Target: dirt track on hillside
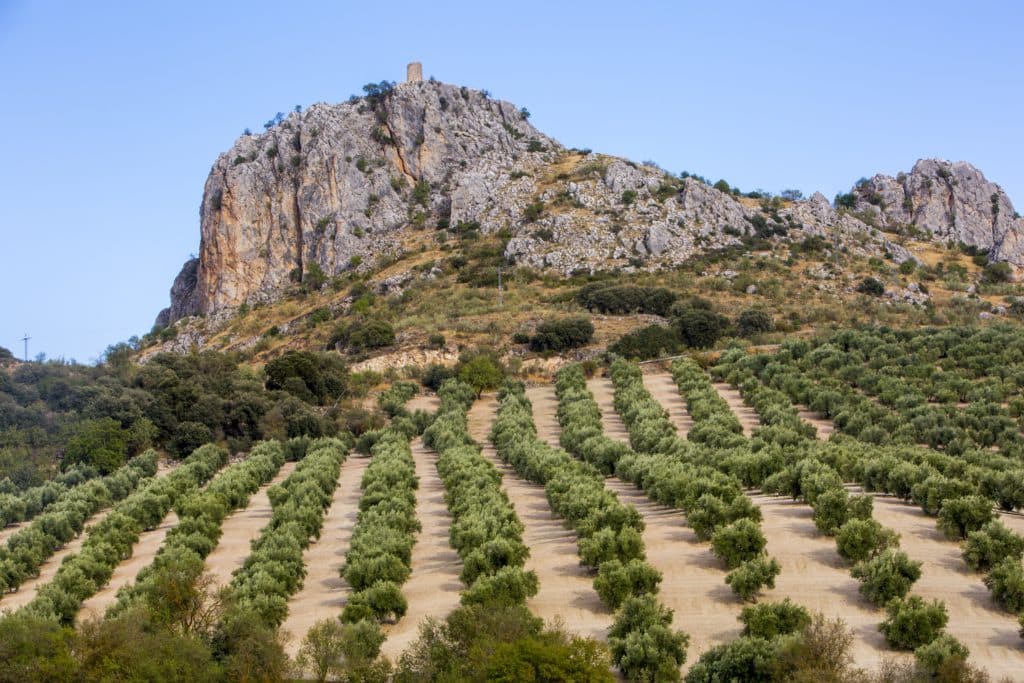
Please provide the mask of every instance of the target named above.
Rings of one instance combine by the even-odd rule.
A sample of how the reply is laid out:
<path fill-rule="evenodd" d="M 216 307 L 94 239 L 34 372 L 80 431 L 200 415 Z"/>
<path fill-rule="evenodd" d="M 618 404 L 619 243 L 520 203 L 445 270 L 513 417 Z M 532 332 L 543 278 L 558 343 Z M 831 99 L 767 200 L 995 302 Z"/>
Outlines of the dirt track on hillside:
<path fill-rule="evenodd" d="M 717 393 L 724 399 L 738 419 L 743 429 L 743 435 L 749 438 L 753 432 L 760 424 L 759 419 L 755 411 L 744 403 L 740 394 L 736 389 L 725 383 L 713 383 L 713 386 Z"/>
<path fill-rule="evenodd" d="M 361 494 L 360 483 L 370 458 L 350 454 L 342 464 L 337 485 L 333 493 L 331 505 L 326 513 L 320 538 L 313 541 L 303 554 L 303 561 L 307 572 L 302 588 L 288 600 L 288 615 L 281 629 L 290 635 L 286 648 L 291 657 L 296 654 L 306 633 L 320 619 L 335 619 L 340 616 L 348 594 L 348 588 L 340 573 L 356 521 Z"/>
<path fill-rule="evenodd" d="M 539 593 L 526 604 L 534 613 L 546 620 L 560 618 L 568 631 L 604 641 L 613 616 L 601 602 L 593 588 L 591 574 L 579 564 L 575 533 L 564 527 L 560 519 L 553 515 L 546 500 L 543 487 L 521 479 L 499 459 L 488 437 L 495 416 L 496 400 L 492 394 L 476 402 L 470 410 L 468 424 L 470 435 L 483 446 L 483 455 L 493 462 L 503 474 L 503 487 L 525 527 L 523 538 L 532 553 L 524 568 L 536 571 L 539 579 Z"/>
<path fill-rule="evenodd" d="M 412 553 L 412 572 L 402 591 L 409 605 L 408 612 L 396 625 L 384 627 L 388 638 L 382 646 L 382 653 L 394 660 L 418 637 L 421 623 L 429 617 L 441 620 L 459 605 L 460 594 L 464 587 L 459 578 L 462 567 L 461 559 L 449 543 L 449 532 L 452 520 L 444 500 L 444 488 L 436 470 L 437 453 L 423 446 L 422 439 L 418 438 L 411 443 L 419 484 L 416 507 L 417 516 L 422 526 Z"/>

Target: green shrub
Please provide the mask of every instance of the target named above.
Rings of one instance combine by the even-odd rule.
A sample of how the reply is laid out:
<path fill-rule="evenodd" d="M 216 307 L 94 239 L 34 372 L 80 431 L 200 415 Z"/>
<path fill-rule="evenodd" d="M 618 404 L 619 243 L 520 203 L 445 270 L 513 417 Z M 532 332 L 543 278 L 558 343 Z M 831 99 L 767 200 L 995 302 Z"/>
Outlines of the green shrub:
<path fill-rule="evenodd" d="M 995 518 L 992 502 L 986 498 L 975 495 L 953 498 L 944 502 L 938 516 L 938 525 L 948 538 L 955 539 L 965 539 L 970 532 L 979 530 Z"/>
<path fill-rule="evenodd" d="M 1024 567 L 1019 560 L 1008 558 L 995 565 L 984 579 L 986 586 L 990 589 L 993 599 L 1009 611 L 1015 613 L 1024 612 Z"/>
<path fill-rule="evenodd" d="M 649 325 L 624 335 L 608 348 L 610 352 L 628 359 L 645 360 L 678 353 L 681 347 L 681 341 L 675 329 L 659 325 Z"/>
<path fill-rule="evenodd" d="M 886 618 L 879 627 L 889 645 L 895 648 L 905 650 L 914 650 L 935 640 L 940 634 L 948 621 L 945 604 L 937 600 L 927 603 L 917 595 L 902 599 L 894 599 L 886 607 Z"/>
<path fill-rule="evenodd" d="M 980 529 L 968 533 L 967 540 L 963 547 L 963 558 L 968 565 L 976 571 L 987 571 L 1004 560 L 1009 558 L 1019 561 L 1024 553 L 1024 537 L 1007 528 L 1000 520 L 993 520 Z"/>
<path fill-rule="evenodd" d="M 672 612 L 659 604 L 654 596 L 649 594 L 627 598 L 608 633 L 608 639 L 613 661 L 630 681 L 676 681 L 679 676 L 678 669 L 685 661 L 689 637 L 685 632 L 671 630 Z"/>
<path fill-rule="evenodd" d="M 728 568 L 735 569 L 745 562 L 755 559 L 763 553 L 766 545 L 766 540 L 757 523 L 748 519 L 741 519 L 717 530 L 712 537 L 711 541 L 713 552 Z"/>
<path fill-rule="evenodd" d="M 684 308 L 680 310 L 674 310 L 674 325 L 681 340 L 688 346 L 694 348 L 707 348 L 713 346 L 723 335 L 728 325 L 728 320 L 721 315 L 708 310 L 693 308 Z"/>
<path fill-rule="evenodd" d="M 862 561 L 852 568 L 851 575 L 861 581 L 860 592 L 869 600 L 878 606 L 885 606 L 892 598 L 903 598 L 921 575 L 921 562 L 911 560 L 904 552 L 888 549 L 871 559 Z"/>
<path fill-rule="evenodd" d="M 867 276 L 857 286 L 856 291 L 871 296 L 879 297 L 883 295 L 885 291 L 884 284 L 879 280 L 873 277 Z"/>
<path fill-rule="evenodd" d="M 590 342 L 594 333 L 594 326 L 587 317 L 571 317 L 542 322 L 537 328 L 535 335 L 530 338 L 530 349 L 537 352 L 550 351 L 561 352 L 583 346 Z"/>
<path fill-rule="evenodd" d="M 751 601 L 762 588 L 775 588 L 774 580 L 781 571 L 781 567 L 776 559 L 760 556 L 742 563 L 725 577 L 725 581 L 742 601 Z"/>
<path fill-rule="evenodd" d="M 742 312 L 737 319 L 736 326 L 738 334 L 742 337 L 748 337 L 767 332 L 771 332 L 774 328 L 774 323 L 770 314 L 766 311 L 755 309 L 749 309 Z"/>
<path fill-rule="evenodd" d="M 579 304 L 588 310 L 611 314 L 647 313 L 666 316 L 678 296 L 670 289 L 654 287 L 646 287 L 631 285 L 616 285 L 605 282 L 587 284 L 577 292 L 576 299 Z"/>
<path fill-rule="evenodd" d="M 705 651 L 697 662 L 690 670 L 685 678 L 686 683 L 722 683 L 726 682 L 767 683 L 773 681 L 774 664 L 776 657 L 776 646 L 774 642 L 758 637 L 741 636 L 729 642 L 715 646 Z"/>
<path fill-rule="evenodd" d="M 943 633 L 930 642 L 920 646 L 914 650 L 915 659 L 919 667 L 932 676 L 936 676 L 953 659 L 958 659 L 965 662 L 969 655 L 969 650 L 955 638 L 949 634 Z"/>
<path fill-rule="evenodd" d="M 594 588 L 604 603 L 614 610 L 619 608 L 628 597 L 656 593 L 662 578 L 661 573 L 642 560 L 635 558 L 624 563 L 615 558 L 599 565 L 598 575 L 594 580 Z"/>
<path fill-rule="evenodd" d="M 841 557 L 851 562 L 857 562 L 870 559 L 887 549 L 898 545 L 898 534 L 891 530 L 885 528 L 874 519 L 850 519 L 838 531 L 836 537 L 837 550 Z"/>
<path fill-rule="evenodd" d="M 811 624 L 811 614 L 802 606 L 792 602 L 787 598 L 781 602 L 773 602 L 744 607 L 738 619 L 745 625 L 742 635 L 758 637 L 771 640 L 779 636 L 799 632 Z"/>

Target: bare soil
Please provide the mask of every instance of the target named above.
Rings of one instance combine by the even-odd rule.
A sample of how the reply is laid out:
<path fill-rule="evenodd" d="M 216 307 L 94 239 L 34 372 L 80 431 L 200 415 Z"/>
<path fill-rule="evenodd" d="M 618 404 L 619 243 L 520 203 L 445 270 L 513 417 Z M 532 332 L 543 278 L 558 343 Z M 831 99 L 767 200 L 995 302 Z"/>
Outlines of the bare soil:
<path fill-rule="evenodd" d="M 525 392 L 532 405 L 532 414 L 539 438 L 549 445 L 555 448 L 561 448 L 560 441 L 561 429 L 557 416 L 557 397 L 553 385 L 544 385 L 528 387 Z"/>
<path fill-rule="evenodd" d="M 827 440 L 835 430 L 835 426 L 831 420 L 822 417 L 805 406 L 801 405 L 796 405 L 799 417 L 814 427 L 816 431 L 816 435 L 818 439 Z"/>
<path fill-rule="evenodd" d="M 233 571 L 241 567 L 249 554 L 251 542 L 258 538 L 262 530 L 271 518 L 272 509 L 266 489 L 284 480 L 295 468 L 296 462 L 286 462 L 272 481 L 258 490 L 250 499 L 247 507 L 227 517 L 222 526 L 222 535 L 217 546 L 208 556 L 205 563 L 206 570 L 213 578 L 211 589 L 215 590 L 230 583 Z"/>
<path fill-rule="evenodd" d="M 644 386 L 651 394 L 668 412 L 670 421 L 677 429 L 681 438 L 686 438 L 694 423 L 688 412 L 685 400 L 680 394 L 678 386 L 670 374 L 664 373 L 651 373 L 642 376 Z"/>
<path fill-rule="evenodd" d="M 119 563 L 105 586 L 84 602 L 78 616 L 79 621 L 94 618 L 102 618 L 108 608 L 115 603 L 118 590 L 122 587 L 133 583 L 139 571 L 151 564 L 170 530 L 176 526 L 179 520 L 176 514 L 172 509 L 157 527 L 143 532 L 133 547 L 129 558 Z"/>
<path fill-rule="evenodd" d="M 350 455 L 342 465 L 330 507 L 326 514 L 320 538 L 313 541 L 304 553 L 303 559 L 307 572 L 302 588 L 289 599 L 288 615 L 281 629 L 290 635 L 286 648 L 290 657 L 296 654 L 308 629 L 321 619 L 337 618 L 343 609 L 348 593 L 348 586 L 340 575 L 358 512 L 358 503 L 361 496 L 360 483 L 370 458 Z"/>
<path fill-rule="evenodd" d="M 497 404 L 494 395 L 487 395 L 473 405 L 468 415 L 468 427 L 471 436 L 483 446 L 483 453 L 503 474 L 503 487 L 525 528 L 523 538 L 531 553 L 524 568 L 537 572 L 540 592 L 526 603 L 531 611 L 546 621 L 560 619 L 569 631 L 604 641 L 614 616 L 601 602 L 592 586 L 592 574 L 578 563 L 575 532 L 564 527 L 560 519 L 553 515 L 546 500 L 543 487 L 521 479 L 499 459 L 488 437 L 494 418 Z"/>
<path fill-rule="evenodd" d="M 587 381 L 587 387 L 593 395 L 595 401 L 598 405 L 601 415 L 605 435 L 610 438 L 618 440 L 628 445 L 630 443 L 628 431 L 621 418 L 615 410 L 613 401 L 614 389 L 610 379 L 604 378 L 594 378 Z"/>
<path fill-rule="evenodd" d="M 460 593 L 464 587 L 459 578 L 462 566 L 459 556 L 449 543 L 449 535 L 452 519 L 444 500 L 444 488 L 436 470 L 437 453 L 423 446 L 422 439 L 418 438 L 412 442 L 412 451 L 419 483 L 416 506 L 417 515 L 422 527 L 412 552 L 412 572 L 402 591 L 409 605 L 407 614 L 393 626 L 384 626 L 387 638 L 382 647 L 382 653 L 394 660 L 418 637 L 421 623 L 427 618 L 442 619 L 459 605 Z"/>
<path fill-rule="evenodd" d="M 725 383 L 714 383 L 713 386 L 717 393 L 724 399 L 738 419 L 743 429 L 744 435 L 749 438 L 757 427 L 760 426 L 759 419 L 755 411 L 749 406 L 744 403 L 739 391 Z"/>

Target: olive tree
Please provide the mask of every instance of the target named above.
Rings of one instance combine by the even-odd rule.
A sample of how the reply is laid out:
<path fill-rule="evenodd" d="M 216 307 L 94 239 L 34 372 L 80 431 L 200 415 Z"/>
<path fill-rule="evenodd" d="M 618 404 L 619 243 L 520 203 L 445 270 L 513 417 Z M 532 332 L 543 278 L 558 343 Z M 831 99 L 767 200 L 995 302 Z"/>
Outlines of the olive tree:
<path fill-rule="evenodd" d="M 984 582 L 991 592 L 994 600 L 1011 612 L 1016 613 L 1024 612 L 1024 567 L 1018 559 L 1008 558 L 993 567 L 989 574 L 984 577 Z"/>
<path fill-rule="evenodd" d="M 899 537 L 895 532 L 884 527 L 874 519 L 851 519 L 842 526 L 837 533 L 836 538 L 837 550 L 842 557 L 851 562 L 857 562 L 869 559 L 888 548 L 897 546 Z"/>
<path fill-rule="evenodd" d="M 1019 561 L 1024 553 L 1024 537 L 1007 528 L 999 519 L 990 522 L 980 529 L 969 532 L 963 548 L 963 558 L 968 565 L 976 571 L 987 571 L 1007 558 L 1012 558 Z"/>
<path fill-rule="evenodd" d="M 927 603 L 917 595 L 905 598 L 892 600 L 886 607 L 886 618 L 879 627 L 891 647 L 904 650 L 914 650 L 935 640 L 949 621 L 944 603 L 937 600 Z"/>
<path fill-rule="evenodd" d="M 716 556 L 725 563 L 728 568 L 735 569 L 745 562 L 753 559 L 762 554 L 766 546 L 766 540 L 759 526 L 754 522 L 748 519 L 741 519 L 716 531 L 711 539 L 712 549 Z"/>
<path fill-rule="evenodd" d="M 983 496 L 971 495 L 951 499 L 944 502 L 938 516 L 938 525 L 948 538 L 955 539 L 965 539 L 970 532 L 979 530 L 995 518 L 992 502 Z"/>
<path fill-rule="evenodd" d="M 742 601 L 751 601 L 763 587 L 774 588 L 774 579 L 781 571 L 781 566 L 775 558 L 760 556 L 742 563 L 725 577 L 725 581 Z"/>
<path fill-rule="evenodd" d="M 911 560 L 904 552 L 889 548 L 873 558 L 859 562 L 851 569 L 851 575 L 861 581 L 859 592 L 876 605 L 882 606 L 888 603 L 891 599 L 904 597 L 911 587 L 921 577 L 921 562 Z"/>
<path fill-rule="evenodd" d="M 793 602 L 787 597 L 783 601 L 758 604 L 744 607 L 738 619 L 744 624 L 743 636 L 754 636 L 770 639 L 780 636 L 801 631 L 811 623 L 811 616 L 807 609 Z"/>

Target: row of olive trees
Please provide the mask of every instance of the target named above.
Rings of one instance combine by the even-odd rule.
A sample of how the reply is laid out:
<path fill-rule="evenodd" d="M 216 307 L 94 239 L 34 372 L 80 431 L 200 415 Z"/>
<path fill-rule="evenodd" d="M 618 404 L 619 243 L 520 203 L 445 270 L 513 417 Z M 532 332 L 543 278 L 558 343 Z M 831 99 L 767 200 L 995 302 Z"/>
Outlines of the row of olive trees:
<path fill-rule="evenodd" d="M 116 566 L 131 555 L 132 548 L 143 531 L 156 528 L 175 505 L 211 478 L 227 462 L 227 451 L 209 443 L 197 449 L 176 469 L 164 476 L 154 478 L 118 503 L 102 521 L 91 527 L 79 553 L 66 558 L 51 582 L 42 587 L 25 609 L 41 616 L 55 618 L 66 624 L 71 624 L 83 602 L 101 589 L 109 580 Z"/>
<path fill-rule="evenodd" d="M 655 500 L 686 511 L 688 521 L 700 540 L 710 540 L 713 551 L 730 571 L 725 580 L 741 600 L 753 600 L 763 587 L 771 588 L 782 567 L 765 553 L 766 540 L 760 528 L 761 512 L 744 494 L 740 479 L 725 471 L 729 464 L 738 460 L 749 460 L 751 456 L 748 441 L 733 431 L 736 425 L 714 419 L 715 428 L 704 433 L 710 443 L 680 439 L 663 408 L 643 386 L 639 366 L 620 360 L 612 365 L 612 380 L 615 387 L 614 405 L 629 430 L 631 442 L 638 453 L 620 462 L 619 471 L 624 478 L 635 482 Z M 717 412 L 712 405 L 693 407 L 698 415 L 714 416 Z"/>
<path fill-rule="evenodd" d="M 182 500 L 176 507 L 178 522 L 168 533 L 154 561 L 139 572 L 134 583 L 122 587 L 117 594 L 117 601 L 108 611 L 108 617 L 115 617 L 128 611 L 137 604 L 143 603 L 165 623 L 176 623 L 186 620 L 187 611 L 202 608 L 192 600 L 198 600 L 202 591 L 200 583 L 205 567 L 205 558 L 216 548 L 221 536 L 223 523 L 229 514 L 245 507 L 253 494 L 275 476 L 285 462 L 285 448 L 277 440 L 258 443 L 246 459 L 227 468 L 205 487 Z"/>
<path fill-rule="evenodd" d="M 594 586 L 603 601 L 618 612 L 610 639 L 614 660 L 629 678 L 635 680 L 673 680 L 685 659 L 689 638 L 685 633 L 672 630 L 672 611 L 659 604 L 656 595 L 662 578 L 660 572 L 644 561 L 642 540 L 638 539 L 637 547 L 641 554 L 628 560 L 612 557 L 599 564 Z M 609 438 L 603 432 L 599 408 L 587 388 L 582 367 L 575 363 L 560 371 L 556 379 L 559 422 L 562 428 L 561 441 L 565 448 L 590 465 L 562 466 L 564 473 L 555 476 L 576 478 L 578 490 L 589 491 L 590 498 L 607 497 L 609 493 L 603 486 L 602 475 L 614 472 L 617 462 L 632 451 L 627 445 Z M 532 420 L 527 424 L 520 418 L 524 430 L 536 441 Z M 607 498 L 617 506 L 623 507 L 616 499 Z M 584 549 L 584 539 L 580 538 L 580 549 Z M 628 511 L 635 513 L 630 505 Z"/>
<path fill-rule="evenodd" d="M 81 484 L 98 476 L 100 471 L 91 465 L 83 463 L 76 463 L 53 479 L 37 486 L 20 490 L 8 479 L 0 480 L 0 527 L 19 522 L 28 521 L 46 510 L 70 490 Z"/>
<path fill-rule="evenodd" d="M 255 614 L 264 625 L 278 627 L 287 615 L 287 599 L 302 586 L 306 571 L 302 556 L 312 539 L 319 538 L 325 513 L 331 502 L 333 492 L 337 485 L 340 468 L 351 445 L 342 439 L 322 438 L 309 442 L 304 459 L 300 460 L 294 471 L 280 484 L 267 489 L 272 508 L 271 520 L 252 544 L 250 553 L 230 584 L 231 591 L 240 613 Z"/>
<path fill-rule="evenodd" d="M 148 451 L 107 476 L 89 481 L 66 490 L 48 508 L 28 525 L 11 536 L 5 546 L 0 547 L 0 597 L 7 591 L 14 591 L 27 579 L 38 575 L 43 562 L 69 541 L 81 533 L 87 520 L 102 508 L 127 496 L 142 482 L 156 473 L 157 453 Z"/>
<path fill-rule="evenodd" d="M 433 423 L 424 433 L 424 444 L 438 452 L 437 470 L 445 490 L 445 499 L 453 519 L 448 539 L 464 563 L 460 578 L 466 587 L 460 601 L 467 606 L 479 605 L 506 608 L 520 606 L 537 593 L 538 581 L 535 572 L 522 569 L 530 552 L 522 540 L 523 526 L 501 486 L 501 474 L 482 454 L 479 445 L 473 442 L 467 431 L 467 411 L 477 395 L 473 388 L 457 380 L 447 380 L 438 391 L 441 404 Z"/>
<path fill-rule="evenodd" d="M 407 611 L 407 602 L 400 589 L 411 573 L 411 556 L 417 533 L 421 528 L 415 510 L 418 481 L 408 440 L 418 432 L 408 417 L 401 417 L 382 430 L 371 450 L 372 459 L 362 478 L 359 511 L 344 565 L 340 573 L 352 590 L 341 617 L 343 622 L 351 624 L 366 620 L 376 623 L 389 618 L 400 619 Z"/>
<path fill-rule="evenodd" d="M 916 598 L 906 598 L 908 591 L 921 574 L 920 564 L 898 550 L 898 536 L 871 519 L 872 499 L 868 496 L 850 496 L 842 485 L 842 474 L 815 456 L 813 450 L 804 458 L 765 481 L 765 489 L 804 499 L 815 508 L 815 523 L 822 532 L 836 537 L 839 554 L 854 563 L 851 574 L 861 581 L 861 594 L 877 605 L 886 607 L 888 616 L 881 628 L 892 645 L 908 649 L 926 647 L 937 638 L 952 639 L 940 632 L 947 619 L 942 603 L 926 604 Z M 938 475 L 927 466 L 898 461 L 891 456 L 845 449 L 841 437 L 833 450 L 842 449 L 845 469 L 858 473 L 865 489 L 889 491 L 918 503 L 926 513 L 937 516 L 937 525 L 949 539 L 964 540 L 963 559 L 975 570 L 989 572 L 985 579 L 996 601 L 1015 613 L 1024 610 L 1024 571 L 1021 567 L 1024 539 L 995 519 L 992 499 L 971 493 L 972 487 Z M 726 354 L 727 375 L 739 383 L 745 396 L 758 397 L 765 409 L 777 413 L 794 410 L 783 393 L 763 386 L 741 354 Z M 949 457 L 931 453 L 931 462 L 944 461 Z"/>

